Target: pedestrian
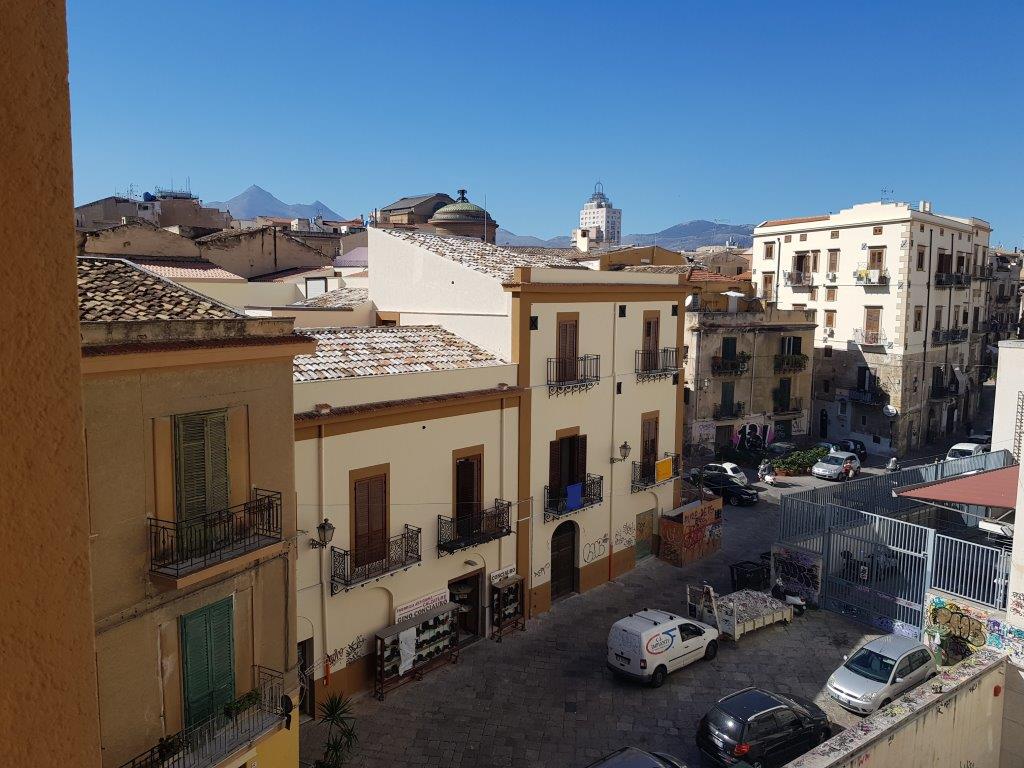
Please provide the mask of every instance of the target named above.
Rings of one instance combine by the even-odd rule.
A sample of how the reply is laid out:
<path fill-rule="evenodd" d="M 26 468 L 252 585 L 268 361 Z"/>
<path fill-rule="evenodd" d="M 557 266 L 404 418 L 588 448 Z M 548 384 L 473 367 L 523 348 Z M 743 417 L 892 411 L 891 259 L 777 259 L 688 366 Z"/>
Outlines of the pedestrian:
<path fill-rule="evenodd" d="M 847 457 L 843 464 L 842 468 L 842 472 L 845 480 L 850 480 L 853 476 L 853 463 L 851 458 Z"/>

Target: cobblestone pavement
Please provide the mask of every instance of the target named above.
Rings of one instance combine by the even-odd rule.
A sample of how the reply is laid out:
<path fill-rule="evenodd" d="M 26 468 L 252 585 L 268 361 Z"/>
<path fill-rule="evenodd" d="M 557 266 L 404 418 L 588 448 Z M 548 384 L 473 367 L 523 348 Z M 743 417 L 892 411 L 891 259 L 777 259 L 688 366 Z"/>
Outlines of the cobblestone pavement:
<path fill-rule="evenodd" d="M 487 768 L 491 766 L 578 767 L 622 746 L 632 745 L 673 754 L 695 767 L 701 764 L 693 742 L 696 722 L 718 698 L 740 688 L 755 685 L 816 700 L 839 727 L 850 727 L 859 718 L 840 709 L 823 693 L 825 681 L 847 652 L 876 635 L 834 613 L 810 611 L 787 627 L 775 625 L 744 636 L 738 643 L 724 642 L 714 662 L 699 661 L 673 674 L 659 690 L 616 679 L 605 667 L 606 635 L 613 621 L 646 606 L 684 612 L 685 585 L 707 578 L 720 593 L 730 591 L 728 563 L 754 558 L 769 548 L 778 528 L 778 506 L 764 501 L 752 508 L 726 507 L 722 551 L 707 560 L 679 569 L 652 558 L 617 580 L 557 603 L 551 611 L 529 622 L 527 631 L 509 636 L 500 644 L 484 640 L 464 650 L 459 660 L 389 694 L 383 703 L 365 695 L 354 703 L 360 743 L 353 766 L 422 766 Z M 301 732 L 303 760 L 311 762 L 321 753 L 322 727 L 308 722 Z"/>

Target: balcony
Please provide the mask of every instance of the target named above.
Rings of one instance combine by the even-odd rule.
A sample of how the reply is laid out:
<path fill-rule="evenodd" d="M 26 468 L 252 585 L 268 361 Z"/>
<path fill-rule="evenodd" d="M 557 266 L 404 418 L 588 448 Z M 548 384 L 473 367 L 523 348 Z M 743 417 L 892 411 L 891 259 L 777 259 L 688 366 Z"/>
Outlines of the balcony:
<path fill-rule="evenodd" d="M 636 350 L 635 355 L 635 374 L 638 382 L 668 378 L 678 371 L 676 348 L 660 348 L 662 349 Z"/>
<path fill-rule="evenodd" d="M 744 415 L 746 405 L 742 402 L 735 403 L 715 404 L 713 411 L 713 420 L 724 420 L 738 418 Z"/>
<path fill-rule="evenodd" d="M 879 387 L 873 387 L 866 389 L 860 387 L 848 390 L 847 397 L 850 401 L 866 405 L 883 405 L 887 403 L 888 399 L 888 394 Z"/>
<path fill-rule="evenodd" d="M 178 733 L 162 738 L 156 746 L 123 764 L 120 768 L 210 768 L 218 764 L 227 756 L 254 741 L 285 720 L 286 716 L 281 707 L 283 691 L 283 675 L 275 670 L 257 666 L 255 670 L 256 687 L 239 698 L 225 704 L 216 701 L 213 713 L 206 719 Z"/>
<path fill-rule="evenodd" d="M 544 486 L 544 517 L 546 522 L 572 514 L 580 510 L 599 504 L 603 501 L 603 476 L 587 473 L 585 481 L 560 488 Z"/>
<path fill-rule="evenodd" d="M 950 343 L 950 333 L 949 329 L 932 329 L 931 338 L 932 343 L 937 345 Z"/>
<path fill-rule="evenodd" d="M 808 356 L 803 354 L 776 354 L 774 357 L 774 369 L 775 373 L 790 373 L 799 372 L 805 370 L 809 360 Z"/>
<path fill-rule="evenodd" d="M 438 516 L 438 536 L 437 541 L 438 557 L 498 539 L 511 534 L 510 517 L 511 503 L 495 498 L 494 505 L 490 508 L 455 517 Z"/>
<path fill-rule="evenodd" d="M 813 281 L 814 273 L 808 271 L 790 270 L 784 272 L 783 277 L 784 284 L 791 287 L 809 287 L 813 285 Z"/>
<path fill-rule="evenodd" d="M 889 272 L 887 268 L 883 267 L 873 267 L 866 265 L 860 265 L 854 270 L 853 275 L 854 280 L 857 285 L 868 286 L 873 286 L 888 285 L 889 281 Z"/>
<path fill-rule="evenodd" d="M 992 265 L 988 265 L 980 268 L 976 277 L 977 279 L 982 280 L 990 280 L 994 278 L 994 270 Z"/>
<path fill-rule="evenodd" d="M 150 572 L 157 576 L 181 580 L 223 562 L 229 561 L 282 541 L 281 496 L 279 492 L 254 489 L 253 496 L 249 501 L 218 511 L 181 521 L 169 521 L 149 518 Z"/>
<path fill-rule="evenodd" d="M 969 286 L 971 282 L 971 275 L 963 272 L 937 272 L 935 275 L 934 286 L 938 288 L 952 287 L 961 288 L 965 288 Z"/>
<path fill-rule="evenodd" d="M 734 376 L 740 376 L 748 370 L 750 356 L 746 353 L 740 353 L 734 358 L 726 358 L 719 356 L 713 356 L 711 366 L 713 375 Z"/>
<path fill-rule="evenodd" d="M 967 340 L 969 336 L 969 331 L 967 327 L 956 327 L 949 330 L 949 339 L 950 343 L 955 343 Z"/>
<path fill-rule="evenodd" d="M 669 474 L 664 474 L 664 467 L 659 474 L 659 467 L 662 463 L 651 460 L 632 463 L 631 493 L 639 492 L 664 483 L 679 477 L 680 471 L 680 455 L 673 453 L 664 453 L 662 461 L 671 460 Z"/>
<path fill-rule="evenodd" d="M 421 561 L 421 529 L 405 523 L 404 532 L 381 542 L 369 544 L 354 557 L 352 552 L 331 546 L 331 594 L 334 595 L 341 591 L 347 591 L 353 587 L 371 580 L 378 579 L 391 573 L 413 566 Z"/>
<path fill-rule="evenodd" d="M 563 357 L 547 358 L 547 383 L 549 395 L 570 392 L 576 392 L 588 390 L 599 382 L 600 374 L 600 355 L 584 355 L 576 357 Z"/>
<path fill-rule="evenodd" d="M 935 400 L 945 400 L 952 397 L 956 397 L 959 393 L 959 386 L 955 380 L 945 384 L 938 384 L 933 382 L 929 390 L 929 398 Z"/>
<path fill-rule="evenodd" d="M 885 344 L 885 335 L 883 331 L 879 330 L 854 329 L 853 334 L 854 343 L 863 346 L 876 346 Z"/>
<path fill-rule="evenodd" d="M 787 400 L 783 400 L 773 399 L 773 415 L 798 414 L 803 410 L 803 397 L 792 397 Z"/>
<path fill-rule="evenodd" d="M 1008 303 L 1014 298 L 1011 294 L 1003 294 L 995 296 L 993 300 L 997 303 L 1003 304 Z"/>

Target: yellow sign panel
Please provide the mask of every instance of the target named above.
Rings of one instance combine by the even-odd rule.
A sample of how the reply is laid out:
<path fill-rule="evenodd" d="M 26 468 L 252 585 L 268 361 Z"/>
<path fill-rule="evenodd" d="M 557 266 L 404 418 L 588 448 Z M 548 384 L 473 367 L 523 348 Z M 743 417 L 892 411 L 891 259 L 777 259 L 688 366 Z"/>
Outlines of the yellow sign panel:
<path fill-rule="evenodd" d="M 661 482 L 666 481 L 672 477 L 673 461 L 671 457 L 657 461 L 655 464 L 655 482 Z"/>

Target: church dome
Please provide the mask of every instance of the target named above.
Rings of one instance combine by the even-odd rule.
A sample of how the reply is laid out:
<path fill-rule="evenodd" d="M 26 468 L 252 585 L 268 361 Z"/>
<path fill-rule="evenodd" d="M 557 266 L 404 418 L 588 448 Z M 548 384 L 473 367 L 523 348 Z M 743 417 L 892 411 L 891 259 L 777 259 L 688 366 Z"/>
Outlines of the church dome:
<path fill-rule="evenodd" d="M 440 208 L 434 213 L 430 220 L 430 224 L 441 223 L 476 223 L 486 221 L 493 222 L 486 210 L 476 204 L 469 202 L 466 196 L 466 190 L 458 190 L 458 197 L 456 201 Z"/>

